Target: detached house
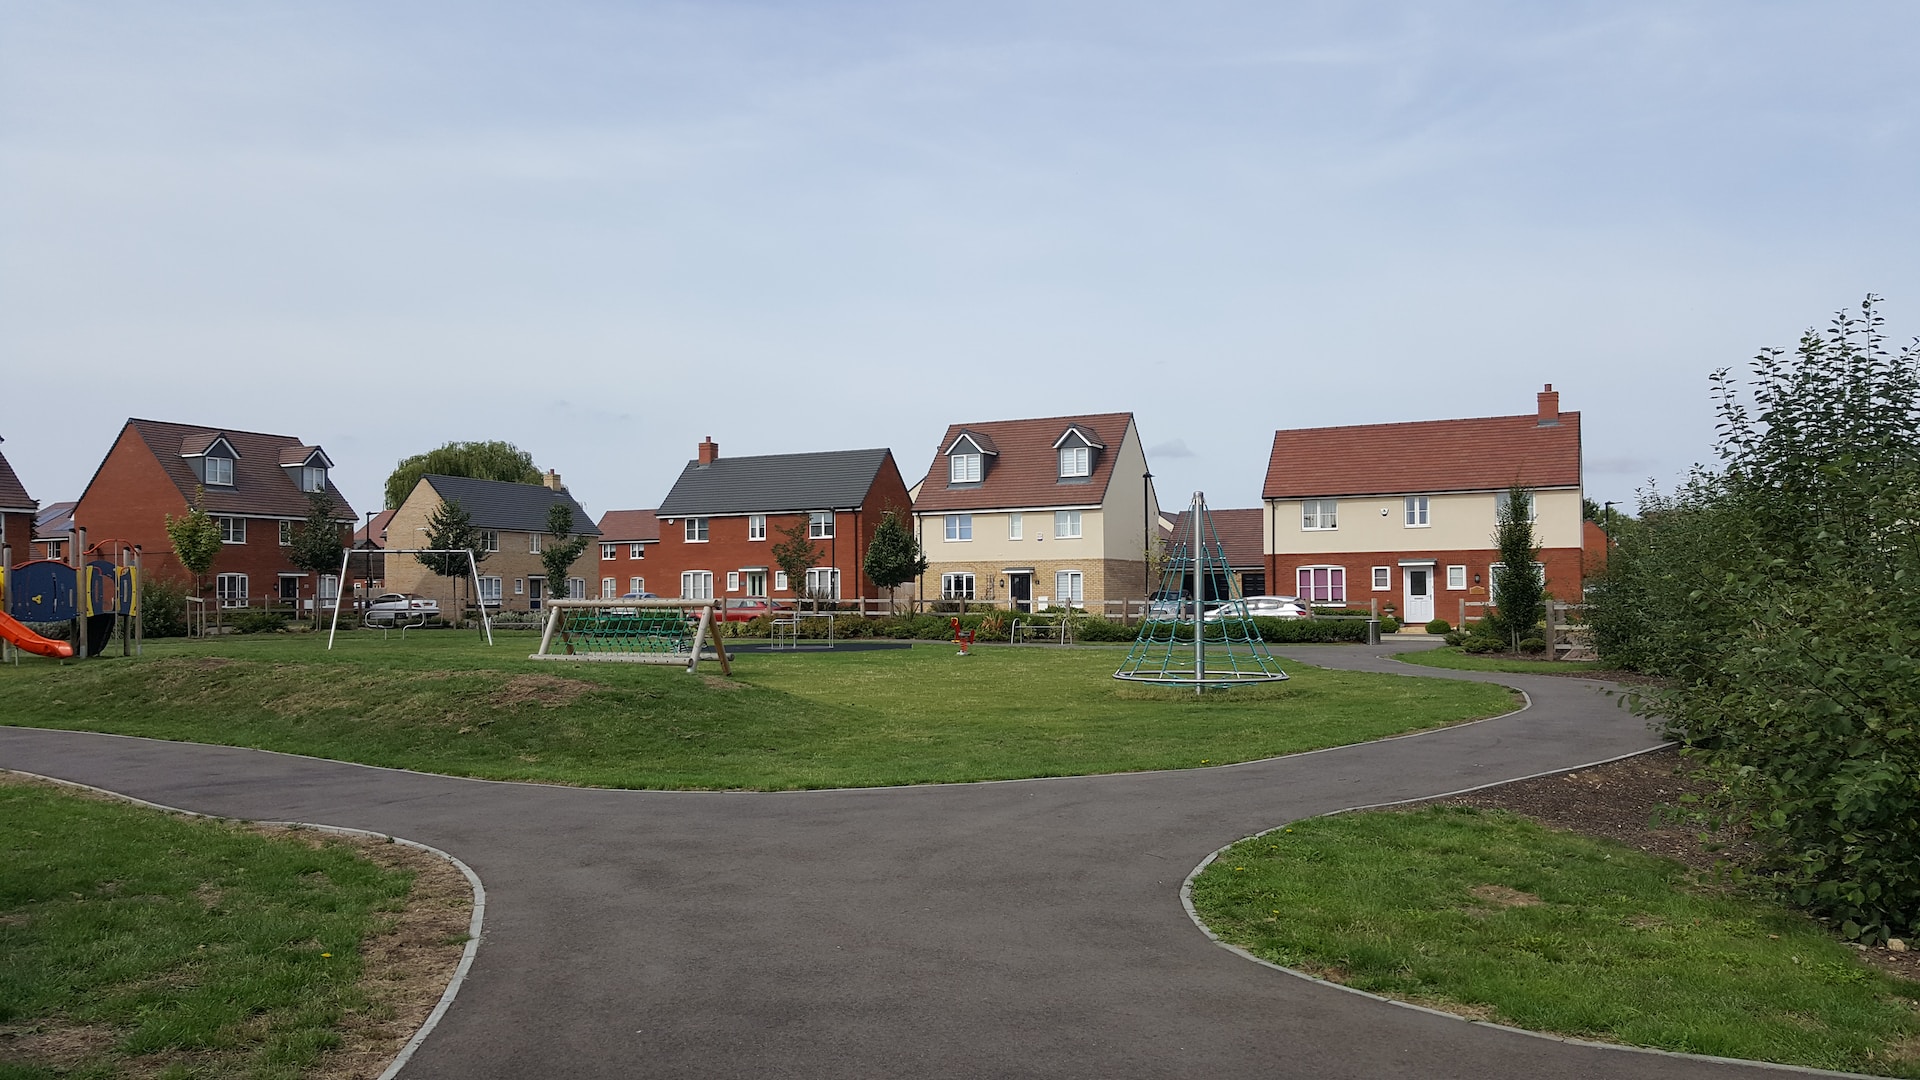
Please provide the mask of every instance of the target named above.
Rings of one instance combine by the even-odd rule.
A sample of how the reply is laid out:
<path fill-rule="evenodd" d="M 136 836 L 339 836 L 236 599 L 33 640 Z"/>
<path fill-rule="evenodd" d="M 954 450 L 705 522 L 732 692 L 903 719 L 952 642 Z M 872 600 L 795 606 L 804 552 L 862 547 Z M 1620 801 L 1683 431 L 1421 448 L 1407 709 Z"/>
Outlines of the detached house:
<path fill-rule="evenodd" d="M 626 595 L 658 591 L 649 587 L 647 580 L 650 565 L 647 560 L 648 550 L 656 550 L 661 538 L 657 514 L 652 510 L 616 510 L 607 512 L 600 521 L 600 598 L 616 598 Z M 651 565 L 660 565 L 657 557 Z"/>
<path fill-rule="evenodd" d="M 1155 586 L 1146 581 L 1148 546 L 1157 539 L 1158 504 L 1132 413 L 1105 414 L 951 425 L 945 432 L 930 470 L 919 486 L 915 510 L 916 529 L 931 563 L 921 589 L 921 597 L 988 602 L 1030 611 L 1037 605 L 1100 607 L 1109 600 L 1144 598 Z"/>
<path fill-rule="evenodd" d="M 1491 601 L 1492 566 L 1500 559 L 1493 539 L 1498 514 L 1515 482 L 1531 490 L 1539 564 L 1550 594 L 1575 603 L 1581 598 L 1583 535 L 1580 413 L 1562 411 L 1551 383 L 1537 397 L 1536 414 L 1276 431 L 1264 488 L 1267 567 L 1271 590 L 1289 590 L 1317 605 L 1364 606 L 1376 599 L 1407 623 L 1458 619 L 1462 601 L 1478 604 Z"/>
<path fill-rule="evenodd" d="M 10 551 L 13 562 L 26 561 L 30 556 L 35 518 L 39 505 L 28 493 L 4 455 L 0 453 L 0 542 Z"/>
<path fill-rule="evenodd" d="M 659 541 L 646 550 L 645 561 L 655 564 L 647 591 L 686 598 L 792 598 L 801 593 L 822 600 L 879 598 L 881 591 L 867 576 L 862 564 L 885 511 L 896 510 L 904 521 L 911 508 L 906 486 L 888 448 L 723 458 L 716 443 L 707 438 L 655 512 Z M 802 528 L 818 557 L 801 582 L 790 580 L 771 554 L 785 532 Z"/>
<path fill-rule="evenodd" d="M 74 512 L 77 505 L 76 501 L 59 501 L 42 506 L 33 519 L 33 541 L 31 558 L 64 561 L 67 555 L 67 548 L 74 525 Z"/>
<path fill-rule="evenodd" d="M 508 611 L 538 611 L 548 595 L 547 572 L 541 553 L 554 538 L 548 532 L 551 507 L 564 504 L 572 513 L 573 536 L 591 540 L 568 568 L 567 598 L 587 599 L 589 584 L 599 577 L 599 529 L 551 470 L 538 485 L 429 474 L 422 477 L 384 526 L 384 590 L 435 599 L 444 613 L 455 611 L 456 598 L 465 598 L 472 588 L 456 585 L 456 579 L 435 574 L 413 556 L 400 549 L 428 548 L 429 521 L 446 501 L 457 502 L 480 535 L 485 557 L 478 564 L 482 603 Z"/>
<path fill-rule="evenodd" d="M 74 507 L 74 522 L 86 531 L 89 544 L 115 538 L 140 546 L 143 572 L 189 583 L 191 576 L 173 554 L 164 519 L 185 515 L 196 496 L 220 525 L 223 546 L 212 567 L 216 595 L 222 607 L 244 607 L 256 602 L 330 603 L 339 584 L 334 574 L 313 575 L 292 565 L 287 554 L 295 531 L 311 512 L 309 494 L 325 495 L 344 540 L 357 515 L 328 478 L 333 464 L 322 448 L 289 436 L 129 418 Z"/>

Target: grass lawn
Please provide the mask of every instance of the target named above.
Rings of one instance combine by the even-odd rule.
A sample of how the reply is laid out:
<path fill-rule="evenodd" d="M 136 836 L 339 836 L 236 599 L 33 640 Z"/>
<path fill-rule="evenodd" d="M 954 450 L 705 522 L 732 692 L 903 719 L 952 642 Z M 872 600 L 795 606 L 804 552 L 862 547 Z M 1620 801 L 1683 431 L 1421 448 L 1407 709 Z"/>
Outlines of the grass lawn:
<path fill-rule="evenodd" d="M 266 837 L 229 823 L 190 819 L 21 783 L 0 785 L 0 1029 L 8 1032 L 0 1073 L 7 1080 L 61 1077 L 296 1077 L 339 1043 L 342 1014 L 370 1007 L 361 987 L 360 943 L 405 904 L 413 874 L 374 865 L 340 843 Z"/>
<path fill-rule="evenodd" d="M 384 639 L 373 633 L 347 634 L 330 654 L 321 635 L 266 635 L 149 643 L 145 657 L 58 664 L 43 660 L 0 669 L 8 723 L 248 746 L 458 775 L 617 787 L 787 789 L 945 782 L 1197 767 L 1356 742 L 1501 713 L 1515 706 L 1509 690 L 1480 684 L 1323 670 L 1289 662 L 1287 683 L 1197 695 L 1112 680 L 1122 654 L 1118 650 L 987 647 L 963 659 L 950 644 L 861 653 L 736 656 L 731 680 L 648 664 L 528 662 L 536 636 L 501 632 L 491 650 L 470 634 L 445 631 Z"/>
<path fill-rule="evenodd" d="M 1448 669 L 1519 673 L 1605 673 L 1610 670 L 1601 661 L 1573 661 L 1535 660 L 1468 654 L 1458 647 L 1448 646 L 1433 649 L 1409 651 L 1397 654 L 1397 659 L 1407 663 Z"/>
<path fill-rule="evenodd" d="M 1229 848 L 1193 883 L 1194 906 L 1215 933 L 1261 957 L 1365 990 L 1534 1030 L 1679 1051 L 1910 1077 L 1920 1076 L 1920 986 L 1873 970 L 1803 916 L 1699 882 L 1682 865 L 1617 844 L 1544 828 L 1510 813 L 1438 806 L 1410 812 L 1360 813 L 1310 820 Z"/>

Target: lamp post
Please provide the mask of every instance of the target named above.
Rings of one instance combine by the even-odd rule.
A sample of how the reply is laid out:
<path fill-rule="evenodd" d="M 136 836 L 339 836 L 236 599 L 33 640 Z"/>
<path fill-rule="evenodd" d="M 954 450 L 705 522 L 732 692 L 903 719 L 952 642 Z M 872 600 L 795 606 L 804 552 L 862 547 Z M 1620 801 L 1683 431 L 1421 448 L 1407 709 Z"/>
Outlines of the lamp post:
<path fill-rule="evenodd" d="M 1148 470 L 1143 472 L 1143 585 L 1144 595 L 1150 600 L 1154 590 L 1153 581 L 1153 562 L 1152 558 L 1156 538 L 1153 522 L 1151 491 L 1151 481 L 1154 475 Z"/>
<path fill-rule="evenodd" d="M 1616 505 L 1616 501 L 1606 501 L 1603 505 L 1603 517 L 1602 528 L 1607 540 L 1607 544 L 1610 549 L 1612 543 L 1611 532 L 1612 508 Z"/>

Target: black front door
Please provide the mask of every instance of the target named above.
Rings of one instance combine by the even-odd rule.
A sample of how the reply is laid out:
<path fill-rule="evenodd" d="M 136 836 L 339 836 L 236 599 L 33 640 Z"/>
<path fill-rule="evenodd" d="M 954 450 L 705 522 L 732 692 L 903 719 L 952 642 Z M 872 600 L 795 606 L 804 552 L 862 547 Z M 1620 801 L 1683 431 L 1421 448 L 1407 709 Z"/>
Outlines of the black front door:
<path fill-rule="evenodd" d="M 1031 573 L 1011 573 L 1009 577 L 1009 591 L 1015 611 L 1031 612 Z"/>

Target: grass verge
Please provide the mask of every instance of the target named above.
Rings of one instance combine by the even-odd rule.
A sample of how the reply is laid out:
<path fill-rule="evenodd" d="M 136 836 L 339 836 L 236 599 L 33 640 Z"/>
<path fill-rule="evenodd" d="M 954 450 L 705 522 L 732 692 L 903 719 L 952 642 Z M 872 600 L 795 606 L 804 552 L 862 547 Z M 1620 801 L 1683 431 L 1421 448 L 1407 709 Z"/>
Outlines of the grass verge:
<path fill-rule="evenodd" d="M 0 781 L 0 1073 L 14 1080 L 60 1077 L 273 1078 L 305 1076 L 323 1059 L 360 1065 L 328 1074 L 373 1076 L 393 1054 L 395 1002 L 385 993 L 369 996 L 363 945 L 395 928 L 415 874 L 360 857 L 345 843 L 311 831 L 268 836 L 232 823 L 180 817 L 31 783 Z M 374 1032 L 378 1046 L 360 1045 Z"/>
<path fill-rule="evenodd" d="M 1595 673 L 1603 675 L 1611 671 L 1601 661 L 1535 660 L 1468 654 L 1455 645 L 1424 650 L 1413 650 L 1397 654 L 1397 659 L 1410 664 L 1457 670 L 1554 674 Z"/>
<path fill-rule="evenodd" d="M 1114 680 L 1115 651 L 985 647 L 962 659 L 950 645 L 861 653 L 751 654 L 736 658 L 733 678 L 689 677 L 681 669 L 629 664 L 529 662 L 534 636 L 501 634 L 491 650 L 466 634 L 444 633 L 408 637 L 349 636 L 331 653 L 316 635 L 260 635 L 203 643 L 156 642 L 142 659 L 30 664 L 0 670 L 8 723 L 248 746 L 449 774 L 613 787 L 786 789 L 911 784 L 1197 767 L 1345 744 L 1497 714 L 1515 706 L 1511 691 L 1483 684 L 1330 671 L 1288 662 L 1289 682 L 1197 695 Z"/>
<path fill-rule="evenodd" d="M 1920 1075 L 1920 986 L 1873 970 L 1801 915 L 1700 880 L 1679 864 L 1614 843 L 1546 829 L 1510 813 L 1436 806 L 1409 812 L 1360 813 L 1310 820 L 1228 848 L 1193 884 L 1195 909 L 1218 936 L 1270 961 L 1372 992 L 1537 1031 L 1694 1053 L 1911 1077 Z"/>

